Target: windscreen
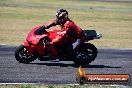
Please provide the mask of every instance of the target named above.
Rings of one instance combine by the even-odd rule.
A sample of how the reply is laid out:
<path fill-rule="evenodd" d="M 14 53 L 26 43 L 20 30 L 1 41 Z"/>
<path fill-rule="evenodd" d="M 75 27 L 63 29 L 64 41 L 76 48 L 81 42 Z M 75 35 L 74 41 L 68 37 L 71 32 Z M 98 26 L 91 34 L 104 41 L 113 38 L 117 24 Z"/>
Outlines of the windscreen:
<path fill-rule="evenodd" d="M 41 27 L 34 32 L 35 35 L 39 35 L 48 34 L 48 32 L 44 29 L 42 28 L 44 27 Z"/>

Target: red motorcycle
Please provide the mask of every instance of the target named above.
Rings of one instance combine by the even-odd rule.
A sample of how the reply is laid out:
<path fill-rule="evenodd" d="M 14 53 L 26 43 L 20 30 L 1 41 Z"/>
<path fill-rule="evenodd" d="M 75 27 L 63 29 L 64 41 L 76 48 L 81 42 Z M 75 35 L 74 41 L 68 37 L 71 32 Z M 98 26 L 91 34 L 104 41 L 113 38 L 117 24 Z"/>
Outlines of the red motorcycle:
<path fill-rule="evenodd" d="M 97 55 L 97 48 L 92 44 L 87 42 L 94 39 L 99 39 L 103 36 L 102 35 L 98 33 L 97 34 L 95 30 L 83 30 L 83 31 L 85 35 L 85 42 L 80 42 L 80 44 L 78 44 L 79 40 L 75 41 L 70 45 L 72 46 L 66 47 L 66 48 L 62 50 L 63 49 L 57 49 L 57 47 L 50 43 L 57 35 L 61 33 L 63 34 L 65 32 L 61 32 L 61 30 L 52 30 L 48 32 L 40 26 L 33 28 L 29 34 L 28 35 L 25 42 L 17 48 L 15 52 L 15 56 L 16 60 L 20 62 L 21 63 L 29 63 L 37 59 L 39 59 L 41 61 L 53 60 L 58 59 L 61 61 L 72 61 L 77 65 L 85 65 L 90 63 L 95 60 L 95 59 Z M 70 52 L 65 49 L 69 49 L 71 50 Z M 61 48 L 61 46 L 58 47 Z M 59 54 L 60 53 L 62 54 Z"/>

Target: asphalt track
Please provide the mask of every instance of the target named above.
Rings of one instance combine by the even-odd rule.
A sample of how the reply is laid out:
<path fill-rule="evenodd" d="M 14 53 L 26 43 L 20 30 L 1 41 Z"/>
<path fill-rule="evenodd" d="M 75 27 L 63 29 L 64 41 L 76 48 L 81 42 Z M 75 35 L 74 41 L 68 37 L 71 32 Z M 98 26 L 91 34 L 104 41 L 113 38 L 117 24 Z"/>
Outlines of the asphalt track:
<path fill-rule="evenodd" d="M 0 46 L 0 83 L 28 83 L 47 84 L 76 84 L 76 76 L 77 70 L 75 65 L 71 60 L 70 62 L 68 61 L 55 62 L 45 61 L 41 62 L 37 60 L 29 64 L 25 64 L 19 63 L 15 60 L 14 56 L 14 52 L 16 48 L 15 46 L 1 45 Z M 99 51 L 98 55 L 95 61 L 94 61 L 89 65 L 85 67 L 84 67 L 87 72 L 87 74 L 128 74 L 132 75 L 132 49 L 100 49 L 97 51 Z M 131 84 L 132 83 L 128 84 L 131 85 Z"/>

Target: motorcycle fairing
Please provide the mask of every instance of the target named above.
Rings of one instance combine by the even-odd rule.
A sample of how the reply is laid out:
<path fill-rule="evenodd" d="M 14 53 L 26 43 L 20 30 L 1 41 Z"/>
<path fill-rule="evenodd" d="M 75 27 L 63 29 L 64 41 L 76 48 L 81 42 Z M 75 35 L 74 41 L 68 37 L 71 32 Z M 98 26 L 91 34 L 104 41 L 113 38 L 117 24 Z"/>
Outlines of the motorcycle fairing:
<path fill-rule="evenodd" d="M 45 51 L 49 48 L 52 55 L 55 56 L 57 54 L 57 50 L 52 46 L 48 45 L 45 45 L 42 43 L 39 44 L 40 39 L 47 37 L 51 38 L 49 39 L 54 39 L 58 34 L 59 32 L 60 34 L 60 30 L 52 30 L 48 33 L 49 32 L 45 32 L 45 30 L 43 30 L 41 26 L 40 26 L 33 28 L 29 34 L 28 35 L 25 42 L 22 44 L 28 48 L 26 49 L 30 52 L 28 53 L 38 52 L 39 56 L 43 56 L 47 51 Z"/>
<path fill-rule="evenodd" d="M 37 45 L 40 40 L 41 39 L 45 37 L 49 36 L 49 33 L 44 31 L 43 29 L 44 33 L 43 31 L 41 34 L 42 28 L 43 27 L 39 26 L 32 29 L 32 30 L 28 35 L 26 39 L 28 42 L 34 45 Z"/>
<path fill-rule="evenodd" d="M 56 35 L 57 37 L 59 33 L 60 35 L 61 30 L 57 30 L 55 29 L 50 31 L 49 32 L 49 37 L 51 40 L 56 38 Z"/>

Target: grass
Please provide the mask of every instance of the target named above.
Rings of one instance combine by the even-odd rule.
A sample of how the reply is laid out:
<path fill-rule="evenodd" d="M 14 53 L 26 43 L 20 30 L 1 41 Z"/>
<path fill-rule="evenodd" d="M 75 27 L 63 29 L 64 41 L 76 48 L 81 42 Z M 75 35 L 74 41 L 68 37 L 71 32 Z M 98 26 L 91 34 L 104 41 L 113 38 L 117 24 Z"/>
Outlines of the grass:
<path fill-rule="evenodd" d="M 47 86 L 39 85 L 41 86 L 33 85 L 0 85 L 0 88 L 129 88 L 129 86 L 115 86 L 117 85 L 113 86 L 115 85 L 111 86 L 106 86 L 104 85 L 105 86 L 97 85 L 93 85 L 79 86 L 74 86 L 76 85 L 70 86 Z"/>
<path fill-rule="evenodd" d="M 90 41 L 99 48 L 132 48 L 132 3 L 122 2 L 98 2 L 100 1 L 89 2 L 73 0 L 45 0 L 0 0 L 0 44 L 18 45 L 22 43 L 25 39 L 29 31 L 34 27 L 38 25 L 42 25 L 47 23 L 51 21 L 53 19 L 55 19 L 55 14 L 57 9 L 60 8 L 65 8 L 69 11 L 69 15 L 71 19 L 83 29 L 94 29 L 99 32 L 103 34 L 103 35 L 102 39 L 98 40 Z M 59 27 L 54 27 L 57 28 Z"/>

